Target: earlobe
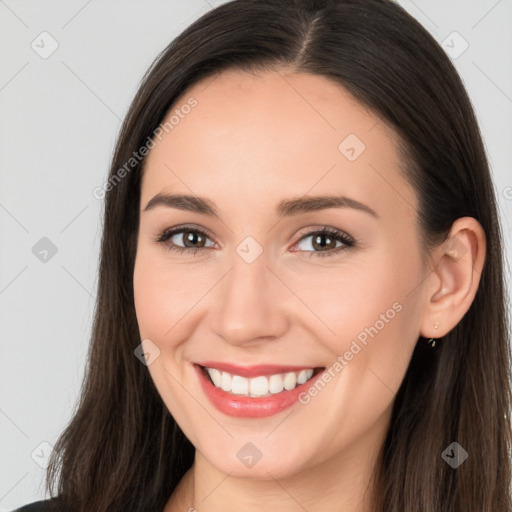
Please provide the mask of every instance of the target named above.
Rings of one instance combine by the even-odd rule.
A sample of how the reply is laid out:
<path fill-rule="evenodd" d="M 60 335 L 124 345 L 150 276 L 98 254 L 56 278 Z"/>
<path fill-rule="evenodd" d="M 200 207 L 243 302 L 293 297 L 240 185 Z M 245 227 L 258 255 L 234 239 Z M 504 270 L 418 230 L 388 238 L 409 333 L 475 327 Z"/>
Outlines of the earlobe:
<path fill-rule="evenodd" d="M 425 301 L 420 330 L 421 335 L 427 338 L 442 337 L 452 330 L 460 321 L 471 306 L 477 291 L 485 259 L 486 243 L 484 230 L 476 219 L 469 217 L 463 217 L 454 222 L 448 238 L 442 245 L 435 250 L 432 258 L 434 267 L 429 277 L 425 282 Z M 434 329 L 435 323 L 439 327 Z"/>

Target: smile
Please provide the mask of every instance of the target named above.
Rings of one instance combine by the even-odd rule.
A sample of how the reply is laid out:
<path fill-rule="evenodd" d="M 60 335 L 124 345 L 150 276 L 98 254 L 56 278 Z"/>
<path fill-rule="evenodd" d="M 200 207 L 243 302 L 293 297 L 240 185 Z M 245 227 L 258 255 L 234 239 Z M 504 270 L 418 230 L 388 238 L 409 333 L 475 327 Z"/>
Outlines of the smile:
<path fill-rule="evenodd" d="M 248 367 L 216 362 L 193 363 L 201 388 L 211 403 L 221 412 L 230 416 L 256 418 L 274 415 L 297 403 L 300 394 L 320 377 L 326 367 L 318 367 L 262 365 Z"/>
<path fill-rule="evenodd" d="M 312 378 L 315 370 L 312 368 L 294 372 L 280 373 L 273 374 L 269 376 L 260 376 L 249 378 L 212 368 L 205 367 L 204 369 L 214 386 L 232 394 L 250 397 L 261 397 L 279 393 L 285 390 L 289 391 L 294 389 L 299 385 L 303 384 Z"/>

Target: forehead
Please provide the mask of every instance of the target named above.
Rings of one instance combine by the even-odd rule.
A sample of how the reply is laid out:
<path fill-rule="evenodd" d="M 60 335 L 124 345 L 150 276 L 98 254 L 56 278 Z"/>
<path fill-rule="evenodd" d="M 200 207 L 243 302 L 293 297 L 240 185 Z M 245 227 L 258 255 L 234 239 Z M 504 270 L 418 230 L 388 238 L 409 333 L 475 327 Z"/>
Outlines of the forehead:
<path fill-rule="evenodd" d="M 164 191 L 195 194 L 233 203 L 239 198 L 239 205 L 249 207 L 248 200 L 266 197 L 270 204 L 284 197 L 300 196 L 310 193 L 342 193 L 373 204 L 374 209 L 387 206 L 390 202 L 405 201 L 404 208 L 411 207 L 415 202 L 413 192 L 400 174 L 395 133 L 374 114 L 359 103 L 340 85 L 323 76 L 292 72 L 283 69 L 255 74 L 234 70 L 229 70 L 194 84 L 179 97 L 166 117 L 174 120 L 146 158 L 141 200 L 146 202 L 155 194 Z M 194 100 L 194 108 L 183 108 Z"/>

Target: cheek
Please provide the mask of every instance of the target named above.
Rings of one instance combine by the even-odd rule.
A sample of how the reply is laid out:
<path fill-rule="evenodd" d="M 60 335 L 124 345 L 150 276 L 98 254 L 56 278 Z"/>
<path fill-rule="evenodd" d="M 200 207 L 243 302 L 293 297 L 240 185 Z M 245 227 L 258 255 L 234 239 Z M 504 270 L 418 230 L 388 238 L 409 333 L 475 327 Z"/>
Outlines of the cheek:
<path fill-rule="evenodd" d="M 134 299 L 137 318 L 142 336 L 152 338 L 160 342 L 171 337 L 169 332 L 179 325 L 179 320 L 183 318 L 202 294 L 201 289 L 206 286 L 201 284 L 200 277 L 197 272 L 193 272 L 185 265 L 174 265 L 168 261 L 164 253 L 158 254 L 152 249 L 141 248 L 136 257 L 133 280 L 134 284 Z"/>
<path fill-rule="evenodd" d="M 295 288 L 300 296 L 306 298 L 314 314 L 309 314 L 309 328 L 328 348 L 334 360 L 341 355 L 344 359 L 343 364 L 350 368 L 351 379 L 364 380 L 365 392 L 372 392 L 371 385 L 372 378 L 368 379 L 368 370 L 375 370 L 375 374 L 382 377 L 387 386 L 395 391 L 404 375 L 418 336 L 420 301 L 414 285 L 422 280 L 419 259 L 409 251 L 405 257 L 401 257 L 401 248 L 390 247 L 371 255 L 371 262 L 361 257 L 356 263 L 341 267 L 337 273 L 331 270 L 322 277 L 319 273 L 313 278 L 304 278 L 301 285 Z M 381 386 L 376 375 L 372 382 Z"/>
<path fill-rule="evenodd" d="M 190 396 L 186 390 L 188 386 L 182 384 L 187 382 L 188 377 L 185 366 L 181 362 L 184 343 L 191 334 L 186 330 L 189 325 L 184 317 L 197 299 L 193 300 L 194 286 L 187 286 L 187 273 L 180 267 L 172 269 L 165 257 L 157 254 L 150 248 L 140 247 L 136 257 L 133 279 L 135 308 L 141 339 L 150 339 L 158 348 L 160 353 L 147 368 L 158 392 L 167 407 L 183 430 L 196 439 L 194 425 L 201 423 L 200 411 L 190 407 Z"/>
<path fill-rule="evenodd" d="M 407 297 L 409 276 L 402 272 L 381 273 L 375 270 L 362 276 L 356 276 L 338 283 L 344 285 L 343 292 L 337 290 L 336 283 L 332 283 L 331 296 L 337 305 L 337 317 L 333 311 L 330 323 L 337 336 L 323 337 L 333 355 L 332 363 L 328 369 L 332 375 L 326 388 L 326 394 L 319 393 L 319 401 L 325 413 L 326 437 L 336 443 L 342 443 L 349 439 L 358 437 L 377 421 L 390 407 L 405 375 L 417 338 L 417 327 L 419 303 L 413 294 Z M 324 312 L 330 310 L 326 302 Z"/>
<path fill-rule="evenodd" d="M 165 294 L 161 285 L 161 276 L 156 272 L 151 272 L 151 266 L 143 254 L 137 256 L 134 272 L 134 299 L 137 318 L 142 338 L 147 338 L 156 339 L 160 338 L 165 331 L 164 321 L 165 315 L 162 314 L 166 307 Z"/>
<path fill-rule="evenodd" d="M 389 329 L 390 324 L 399 325 L 399 311 L 403 307 L 410 289 L 409 284 L 415 279 L 416 271 L 413 267 L 407 268 L 389 254 L 377 254 L 371 261 L 360 258 L 334 268 L 322 268 L 286 276 L 285 279 L 307 308 L 298 303 L 298 310 L 303 312 L 303 320 L 308 319 L 309 329 L 315 332 L 317 337 L 331 345 L 331 349 L 338 354 L 346 348 L 346 342 L 358 337 L 362 341 L 371 336 L 366 329 L 375 325 L 380 334 Z"/>
<path fill-rule="evenodd" d="M 351 301 L 344 301 L 346 308 L 336 327 L 344 334 L 338 353 L 343 355 L 350 375 L 353 402 L 352 406 L 357 408 L 357 403 L 373 404 L 378 411 L 380 401 L 391 400 L 398 390 L 404 377 L 419 335 L 419 321 L 421 310 L 421 303 L 418 294 L 414 292 L 414 283 L 418 282 L 420 274 L 419 262 L 411 259 L 407 262 L 403 261 L 389 253 L 389 258 L 380 258 L 382 264 L 367 272 L 364 281 L 368 287 L 361 292 L 356 285 L 351 291 Z"/>

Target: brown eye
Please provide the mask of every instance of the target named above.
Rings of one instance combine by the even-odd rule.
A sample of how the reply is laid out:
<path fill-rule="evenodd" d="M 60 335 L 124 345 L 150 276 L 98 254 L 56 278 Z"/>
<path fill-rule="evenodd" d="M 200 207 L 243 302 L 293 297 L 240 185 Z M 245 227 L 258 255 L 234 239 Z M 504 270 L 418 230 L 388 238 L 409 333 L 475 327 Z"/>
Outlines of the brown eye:
<path fill-rule="evenodd" d="M 332 249 L 336 248 L 336 240 L 331 236 L 327 234 L 315 234 L 312 239 L 312 246 L 316 249 L 322 251 L 328 249 Z"/>
<path fill-rule="evenodd" d="M 206 242 L 206 237 L 202 233 L 192 230 L 182 230 L 183 235 L 182 239 L 184 243 L 185 247 L 192 247 L 190 248 L 199 247 L 204 247 Z"/>
<path fill-rule="evenodd" d="M 323 229 L 318 231 L 314 231 L 302 237 L 297 243 L 297 245 L 301 252 L 309 252 L 310 256 L 328 256 L 336 254 L 343 250 L 354 246 L 355 242 L 352 238 L 341 231 L 326 227 Z M 309 239 L 309 242 L 305 242 Z"/>
<path fill-rule="evenodd" d="M 162 232 L 156 240 L 156 242 L 165 244 L 169 250 L 179 253 L 188 252 L 196 253 L 195 252 L 205 248 L 211 247 L 213 243 L 208 243 L 210 237 L 202 231 L 197 229 L 183 227 L 181 228 L 168 229 Z"/>

